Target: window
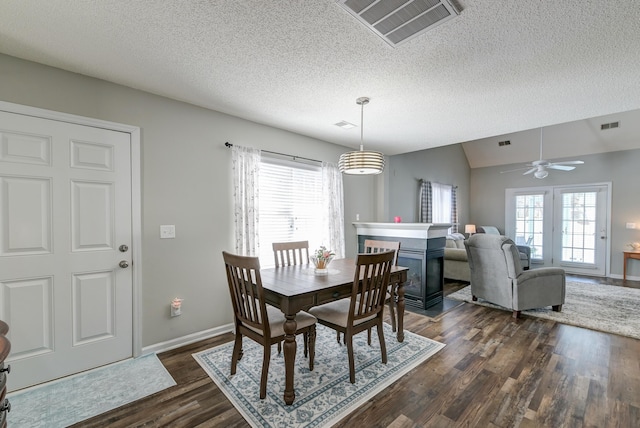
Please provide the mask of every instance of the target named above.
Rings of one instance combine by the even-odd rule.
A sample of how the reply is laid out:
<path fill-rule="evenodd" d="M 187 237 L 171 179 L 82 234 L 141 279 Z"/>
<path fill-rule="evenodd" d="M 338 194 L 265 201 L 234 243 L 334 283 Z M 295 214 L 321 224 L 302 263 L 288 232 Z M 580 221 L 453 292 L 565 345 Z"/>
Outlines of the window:
<path fill-rule="evenodd" d="M 260 165 L 259 186 L 259 254 L 261 266 L 265 267 L 274 266 L 272 242 L 280 242 L 304 240 L 309 240 L 310 251 L 322 244 L 322 217 L 323 213 L 322 200 L 322 170 L 319 164 L 309 164 L 267 156 L 263 154 Z"/>

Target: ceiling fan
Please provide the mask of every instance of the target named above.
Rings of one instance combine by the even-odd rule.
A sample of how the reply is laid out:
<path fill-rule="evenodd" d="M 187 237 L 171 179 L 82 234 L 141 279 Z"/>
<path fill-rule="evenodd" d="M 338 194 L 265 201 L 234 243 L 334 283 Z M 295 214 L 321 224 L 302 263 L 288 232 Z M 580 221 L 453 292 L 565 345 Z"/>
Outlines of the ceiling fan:
<path fill-rule="evenodd" d="M 551 162 L 542 158 L 543 138 L 543 130 L 541 127 L 540 132 L 540 159 L 532 162 L 524 167 L 505 171 L 501 171 L 501 173 L 506 173 L 524 170 L 526 170 L 522 175 L 527 175 L 533 173 L 535 178 L 542 179 L 547 177 L 548 173 L 547 169 L 551 169 L 563 171 L 570 171 L 576 168 L 573 165 L 580 165 L 585 163 L 582 161 L 578 160 L 555 162 Z"/>

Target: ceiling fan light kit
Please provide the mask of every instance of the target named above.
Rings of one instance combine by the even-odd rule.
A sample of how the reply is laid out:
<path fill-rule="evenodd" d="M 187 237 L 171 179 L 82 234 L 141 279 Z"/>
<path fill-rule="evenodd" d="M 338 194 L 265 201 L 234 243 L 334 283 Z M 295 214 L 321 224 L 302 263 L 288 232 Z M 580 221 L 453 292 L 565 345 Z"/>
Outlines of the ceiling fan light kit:
<path fill-rule="evenodd" d="M 356 175 L 371 175 L 383 173 L 385 163 L 384 154 L 374 151 L 365 151 L 363 145 L 363 115 L 364 105 L 368 104 L 369 98 L 365 97 L 361 97 L 356 100 L 357 104 L 361 106 L 361 137 L 360 150 L 345 153 L 340 156 L 338 166 L 340 171 L 345 174 Z"/>
<path fill-rule="evenodd" d="M 585 163 L 579 160 L 552 162 L 542 159 L 543 137 L 543 130 L 541 127 L 540 132 L 540 159 L 532 162 L 525 167 L 506 171 L 501 171 L 501 173 L 506 173 L 524 170 L 526 170 L 523 175 L 533 174 L 534 177 L 538 179 L 545 179 L 549 174 L 548 169 L 563 171 L 570 171 L 576 168 L 573 165 L 580 165 Z"/>

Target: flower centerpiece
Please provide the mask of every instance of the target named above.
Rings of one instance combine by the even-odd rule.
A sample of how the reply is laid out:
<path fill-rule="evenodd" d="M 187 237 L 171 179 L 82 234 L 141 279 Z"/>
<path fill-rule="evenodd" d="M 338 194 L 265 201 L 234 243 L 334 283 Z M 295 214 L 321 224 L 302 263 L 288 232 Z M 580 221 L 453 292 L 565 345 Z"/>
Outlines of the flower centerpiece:
<path fill-rule="evenodd" d="M 325 246 L 321 246 L 309 257 L 313 263 L 315 267 L 315 272 L 318 274 L 324 274 L 328 273 L 328 266 L 331 261 L 336 254 L 330 250 L 328 250 Z"/>

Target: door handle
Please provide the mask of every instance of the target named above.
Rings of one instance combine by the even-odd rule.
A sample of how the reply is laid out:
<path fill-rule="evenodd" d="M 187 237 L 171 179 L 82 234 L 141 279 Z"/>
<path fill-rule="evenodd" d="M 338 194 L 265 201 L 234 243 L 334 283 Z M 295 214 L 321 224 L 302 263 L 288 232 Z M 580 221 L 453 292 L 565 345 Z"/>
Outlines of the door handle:
<path fill-rule="evenodd" d="M 119 262 L 119 267 L 122 268 L 126 268 L 130 265 L 129 264 L 126 260 L 123 260 Z"/>
<path fill-rule="evenodd" d="M 124 244 L 120 246 L 119 249 L 120 252 L 124 252 L 123 253 L 128 251 L 128 246 Z"/>

